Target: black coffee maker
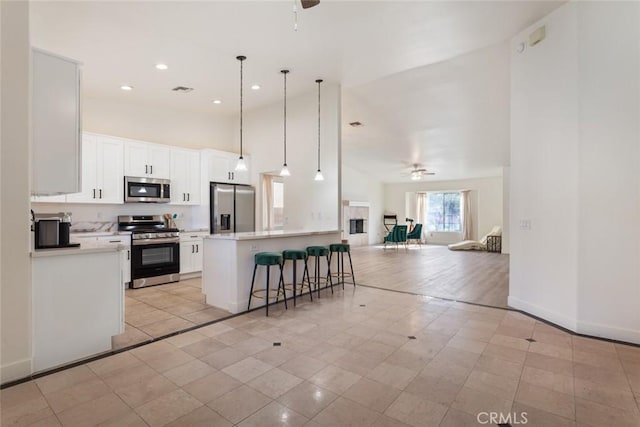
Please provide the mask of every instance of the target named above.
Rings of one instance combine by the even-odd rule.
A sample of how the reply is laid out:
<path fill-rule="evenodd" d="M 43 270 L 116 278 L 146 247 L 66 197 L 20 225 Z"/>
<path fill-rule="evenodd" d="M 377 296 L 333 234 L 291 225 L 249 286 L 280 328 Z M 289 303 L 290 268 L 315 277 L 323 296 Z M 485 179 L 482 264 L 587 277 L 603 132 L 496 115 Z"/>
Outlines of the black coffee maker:
<path fill-rule="evenodd" d="M 64 248 L 81 246 L 79 243 L 70 243 L 71 214 L 62 212 L 58 213 L 40 213 L 36 214 L 32 212 L 32 218 L 34 223 L 35 239 L 35 249 Z"/>

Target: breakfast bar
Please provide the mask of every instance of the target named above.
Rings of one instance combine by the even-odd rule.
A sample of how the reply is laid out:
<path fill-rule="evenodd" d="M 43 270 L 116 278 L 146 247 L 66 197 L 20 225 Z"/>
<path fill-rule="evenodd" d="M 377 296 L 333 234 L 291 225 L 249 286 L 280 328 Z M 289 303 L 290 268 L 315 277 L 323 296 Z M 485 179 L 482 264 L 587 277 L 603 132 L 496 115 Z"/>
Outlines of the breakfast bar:
<path fill-rule="evenodd" d="M 339 230 L 307 231 L 277 230 L 279 231 L 246 232 L 208 235 L 204 240 L 202 288 L 206 296 L 206 303 L 233 313 L 239 313 L 247 309 L 254 265 L 254 255 L 259 252 L 280 252 L 291 249 L 304 249 L 309 246 L 327 246 L 332 243 L 340 242 L 341 234 Z M 271 282 L 275 290 L 279 277 L 279 269 L 272 269 Z M 262 286 L 265 280 L 265 271 L 258 271 L 256 278 L 256 285 Z M 291 272 L 285 269 L 285 283 L 291 282 Z M 264 304 L 264 300 L 252 300 L 252 308 Z M 322 264 L 322 270 L 326 275 L 326 265 Z"/>

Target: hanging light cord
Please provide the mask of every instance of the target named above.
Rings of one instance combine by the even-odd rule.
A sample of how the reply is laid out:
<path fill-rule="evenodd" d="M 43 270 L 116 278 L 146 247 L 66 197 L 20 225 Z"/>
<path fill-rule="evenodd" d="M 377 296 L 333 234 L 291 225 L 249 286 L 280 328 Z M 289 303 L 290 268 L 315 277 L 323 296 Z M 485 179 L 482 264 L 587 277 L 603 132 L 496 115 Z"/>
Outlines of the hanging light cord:
<path fill-rule="evenodd" d="M 240 62 L 240 120 L 240 159 L 243 159 L 243 61 L 247 58 L 243 56 L 238 56 L 237 58 Z"/>
<path fill-rule="evenodd" d="M 320 152 L 321 154 L 320 147 L 321 139 L 320 134 L 321 130 L 321 96 L 320 85 L 322 82 L 321 78 L 315 81 L 318 83 L 318 171 L 320 171 Z"/>
<path fill-rule="evenodd" d="M 287 127 L 287 76 L 288 70 L 282 70 L 282 72 L 284 76 L 284 165 L 287 165 L 286 155 L 287 151 L 286 152 L 287 131 L 286 133 Z"/>

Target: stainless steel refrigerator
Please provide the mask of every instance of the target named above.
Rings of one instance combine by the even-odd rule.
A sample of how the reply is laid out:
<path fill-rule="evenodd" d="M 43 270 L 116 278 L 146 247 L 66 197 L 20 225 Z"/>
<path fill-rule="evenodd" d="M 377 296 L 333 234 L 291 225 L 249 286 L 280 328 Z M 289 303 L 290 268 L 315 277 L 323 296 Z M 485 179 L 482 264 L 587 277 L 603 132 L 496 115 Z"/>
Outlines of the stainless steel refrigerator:
<path fill-rule="evenodd" d="M 210 182 L 210 228 L 211 234 L 255 231 L 255 189 L 249 185 L 230 184 Z"/>

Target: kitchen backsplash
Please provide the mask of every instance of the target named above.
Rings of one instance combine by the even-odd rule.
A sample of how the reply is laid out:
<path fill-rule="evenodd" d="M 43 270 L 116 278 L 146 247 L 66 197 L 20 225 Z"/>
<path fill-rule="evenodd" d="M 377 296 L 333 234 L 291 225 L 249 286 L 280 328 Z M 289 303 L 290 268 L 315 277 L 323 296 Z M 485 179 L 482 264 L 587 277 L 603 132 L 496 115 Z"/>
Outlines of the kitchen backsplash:
<path fill-rule="evenodd" d="M 166 213 L 177 214 L 176 225 L 182 229 L 196 229 L 209 227 L 209 212 L 208 205 L 194 206 L 181 206 L 165 204 L 145 203 L 131 203 L 119 205 L 61 203 L 43 203 L 33 202 L 30 207 L 37 213 L 72 212 L 72 228 L 77 231 L 95 226 L 99 227 L 101 232 L 104 227 L 109 228 L 109 223 L 117 223 L 117 215 L 162 215 Z"/>

